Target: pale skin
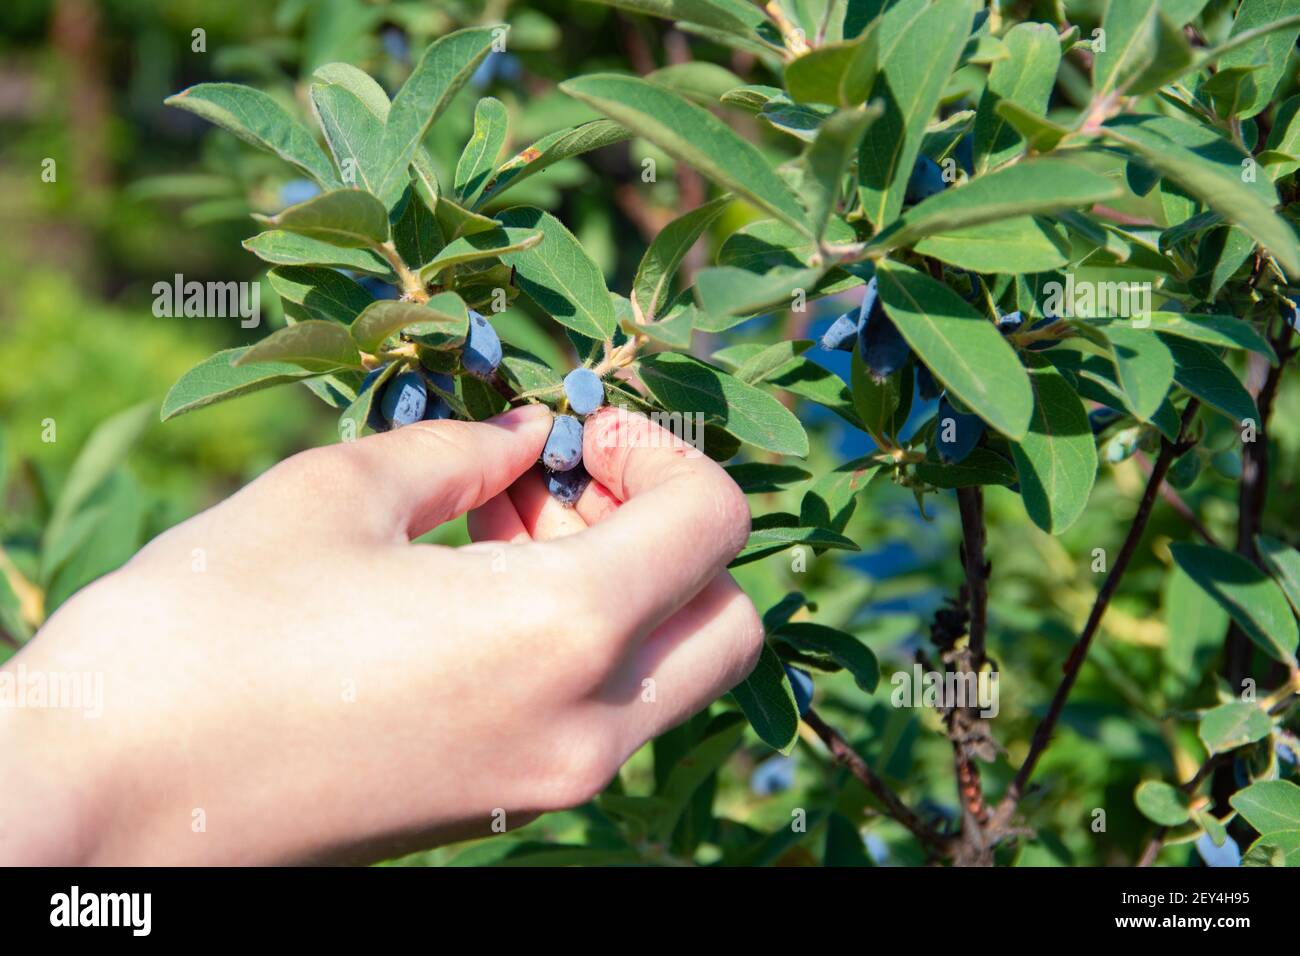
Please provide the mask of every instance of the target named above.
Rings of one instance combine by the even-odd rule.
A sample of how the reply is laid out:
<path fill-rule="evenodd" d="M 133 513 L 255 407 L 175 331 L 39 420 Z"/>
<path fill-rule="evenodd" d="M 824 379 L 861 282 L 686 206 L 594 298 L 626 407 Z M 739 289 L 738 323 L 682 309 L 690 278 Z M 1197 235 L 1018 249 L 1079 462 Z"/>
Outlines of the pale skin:
<path fill-rule="evenodd" d="M 155 539 L 125 566 L 68 600 L 5 670 L 103 673 L 103 716 L 49 708 L 0 708 L 0 864 L 256 864 L 369 861 L 490 832 L 494 814 L 513 830 L 541 812 L 578 805 L 599 792 L 633 751 L 731 689 L 751 671 L 762 644 L 762 622 L 724 567 L 745 542 L 750 517 L 744 496 L 721 468 L 641 418 L 606 409 L 588 419 L 583 458 L 594 480 L 573 509 L 551 500 L 535 467 L 552 419 L 543 406 L 524 406 L 486 423 L 428 422 L 291 457 L 235 495 Z M 473 544 L 459 549 L 411 543 L 412 539 L 466 511 Z"/>

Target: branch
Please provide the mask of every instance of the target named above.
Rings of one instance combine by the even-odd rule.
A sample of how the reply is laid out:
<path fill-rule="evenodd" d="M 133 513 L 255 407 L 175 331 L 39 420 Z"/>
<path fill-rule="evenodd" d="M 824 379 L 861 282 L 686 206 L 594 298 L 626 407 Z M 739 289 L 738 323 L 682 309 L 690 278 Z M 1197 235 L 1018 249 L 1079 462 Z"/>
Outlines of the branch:
<path fill-rule="evenodd" d="M 843 766 L 870 791 L 884 807 L 888 815 L 913 833 L 921 843 L 937 854 L 947 856 L 950 841 L 915 814 L 888 785 L 872 771 L 865 761 L 839 732 L 825 723 L 815 710 L 810 708 L 803 718 L 827 747 L 836 763 Z"/>
<path fill-rule="evenodd" d="M 984 508 L 982 490 L 977 486 L 956 489 L 961 517 L 963 536 L 961 554 L 966 575 L 970 617 L 968 642 L 971 654 L 971 668 L 977 672 L 984 662 L 987 625 L 987 582 L 989 566 L 985 558 L 986 531 L 984 521 Z"/>
<path fill-rule="evenodd" d="M 1200 402 L 1194 397 L 1188 403 L 1182 415 L 1177 443 L 1162 439 L 1161 449 L 1122 547 L 1096 598 L 1080 636 L 1064 666 L 1064 676 L 1052 700 L 1047 714 L 1035 730 L 1026 758 L 996 811 L 992 824 L 996 833 L 1007 825 L 1041 756 L 1049 745 L 1069 694 L 1075 683 L 1101 621 L 1147 526 L 1159 488 L 1174 458 L 1191 448 L 1186 435 Z"/>

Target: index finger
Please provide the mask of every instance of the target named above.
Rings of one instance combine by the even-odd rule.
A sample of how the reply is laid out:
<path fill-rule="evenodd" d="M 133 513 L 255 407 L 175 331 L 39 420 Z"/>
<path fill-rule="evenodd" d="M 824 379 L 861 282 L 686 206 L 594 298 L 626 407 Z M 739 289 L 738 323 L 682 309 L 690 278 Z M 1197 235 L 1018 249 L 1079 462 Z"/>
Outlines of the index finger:
<path fill-rule="evenodd" d="M 583 462 L 590 475 L 623 503 L 597 524 L 563 542 L 574 551 L 572 559 L 590 575 L 612 581 L 617 615 L 640 626 L 652 626 L 667 618 L 699 592 L 743 547 L 750 529 L 749 507 L 743 493 L 721 467 L 689 443 L 637 413 L 609 406 L 585 419 Z"/>

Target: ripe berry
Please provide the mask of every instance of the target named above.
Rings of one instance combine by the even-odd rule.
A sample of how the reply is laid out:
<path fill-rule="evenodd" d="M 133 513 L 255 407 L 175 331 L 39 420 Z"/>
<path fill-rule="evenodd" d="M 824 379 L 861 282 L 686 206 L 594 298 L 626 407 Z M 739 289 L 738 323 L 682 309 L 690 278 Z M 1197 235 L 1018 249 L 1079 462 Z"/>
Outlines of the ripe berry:
<path fill-rule="evenodd" d="M 984 432 L 985 424 L 977 415 L 957 413 L 945 397 L 940 402 L 937 415 L 934 436 L 935 447 L 941 461 L 946 464 L 958 463 L 965 459 L 978 443 Z"/>
<path fill-rule="evenodd" d="M 427 403 L 427 389 L 423 378 L 419 372 L 406 370 L 387 383 L 380 400 L 380 407 L 384 420 L 394 427 L 401 427 L 419 421 L 424 415 Z"/>
<path fill-rule="evenodd" d="M 793 757 L 777 754 L 760 763 L 752 772 L 749 783 L 751 792 L 758 796 L 771 796 L 791 789 L 795 782 L 795 761 Z"/>
<path fill-rule="evenodd" d="M 445 398 L 430 388 L 423 420 L 441 420 L 453 417 L 453 411 Z M 424 371 L 427 382 L 446 392 L 454 394 L 455 388 L 453 376 L 442 373 Z"/>
<path fill-rule="evenodd" d="M 880 382 L 904 366 L 911 353 L 911 349 L 881 305 L 870 289 L 871 304 L 865 322 L 861 327 L 858 342 L 859 352 L 874 381 Z M 867 305 L 866 297 L 863 305 Z"/>
<path fill-rule="evenodd" d="M 554 418 L 551 430 L 542 452 L 542 461 L 548 469 L 558 472 L 566 472 L 576 467 L 581 461 L 583 442 L 583 426 L 579 420 L 569 415 L 559 415 Z"/>
<path fill-rule="evenodd" d="M 917 203 L 943 191 L 947 185 L 944 179 L 942 169 L 930 158 L 923 155 L 918 157 L 907 183 L 904 200 L 909 203 Z"/>
<path fill-rule="evenodd" d="M 1021 311 L 1017 311 L 1000 315 L 997 322 L 998 330 L 1004 335 L 1009 335 L 1019 330 L 1023 324 L 1023 317 Z"/>
<path fill-rule="evenodd" d="M 841 315 L 835 320 L 822 337 L 820 343 L 822 348 L 829 351 L 839 350 L 846 351 L 852 351 L 859 331 L 859 312 L 855 309 Z"/>
<path fill-rule="evenodd" d="M 812 677 L 804 671 L 785 664 L 784 669 L 792 689 L 799 715 L 802 717 L 806 715 L 811 705 L 814 686 Z"/>
<path fill-rule="evenodd" d="M 380 407 L 382 395 L 372 396 L 366 424 L 375 432 L 384 432 L 389 430 L 389 424 L 383 417 Z M 358 396 L 371 388 L 386 366 L 381 366 L 367 373 L 358 392 Z"/>
<path fill-rule="evenodd" d="M 589 368 L 577 368 L 567 374 L 563 381 L 563 387 L 571 409 L 575 414 L 583 416 L 590 414 L 602 406 L 605 398 L 603 381 Z"/>
<path fill-rule="evenodd" d="M 462 354 L 462 365 L 471 374 L 484 379 L 491 377 L 502 359 L 502 348 L 500 340 L 494 328 L 480 313 L 470 309 L 469 316 L 470 321 L 468 335 Z"/>
<path fill-rule="evenodd" d="M 547 470 L 545 476 L 548 490 L 552 496 L 566 506 L 570 507 L 574 506 L 590 482 L 590 476 L 580 462 L 569 471 L 555 471 Z"/>
<path fill-rule="evenodd" d="M 1088 415 L 1090 427 L 1094 435 L 1100 434 L 1107 427 L 1124 417 L 1123 412 L 1103 406 L 1091 410 Z"/>
<path fill-rule="evenodd" d="M 932 400 L 940 396 L 942 389 L 927 365 L 917 362 L 917 380 L 918 394 L 922 400 Z"/>

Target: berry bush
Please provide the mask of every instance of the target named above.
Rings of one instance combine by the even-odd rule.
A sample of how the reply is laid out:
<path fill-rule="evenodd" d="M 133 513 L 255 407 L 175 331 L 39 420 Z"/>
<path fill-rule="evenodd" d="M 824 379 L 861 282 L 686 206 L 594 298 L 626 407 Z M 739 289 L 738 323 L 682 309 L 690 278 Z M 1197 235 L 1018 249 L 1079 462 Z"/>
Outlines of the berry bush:
<path fill-rule="evenodd" d="M 161 405 L 165 422 L 265 388 L 305 388 L 336 413 L 339 441 L 435 419 L 483 420 L 522 402 L 544 402 L 557 413 L 541 459 L 551 495 L 569 506 L 583 493 L 582 419 L 608 403 L 657 417 L 725 466 L 752 501 L 753 533 L 732 566 L 765 615 L 766 646 L 755 672 L 707 711 L 656 741 L 589 807 L 459 851 L 458 861 L 1002 864 L 1141 863 L 1300 865 L 1297 721 L 1300 561 L 1288 470 L 1300 457 L 1293 368 L 1300 278 L 1300 104 L 1295 72 L 1300 15 L 1271 0 L 1122 0 L 1045 3 L 960 0 L 617 0 L 536 5 L 573 18 L 578 36 L 606 21 L 627 31 L 572 75 L 524 54 L 546 17 L 526 4 L 459 18 L 421 49 L 404 45 L 419 29 L 387 26 L 375 76 L 347 62 L 311 62 L 296 98 L 233 82 L 200 82 L 167 99 L 282 162 L 277 201 L 252 212 L 260 231 L 243 241 L 282 308 L 283 321 L 256 342 L 217 352 L 180 377 Z M 566 177 L 583 168 L 618 177 L 616 230 L 639 229 L 647 241 L 631 267 L 610 266 L 632 242 L 587 229 Z M 762 808 L 738 820 L 737 766 Z M 507 324 L 519 312 L 548 333 L 545 349 Z M 943 552 L 921 553 L 929 528 L 942 529 Z M 667 189 L 675 209 L 647 204 L 642 194 Z"/>

